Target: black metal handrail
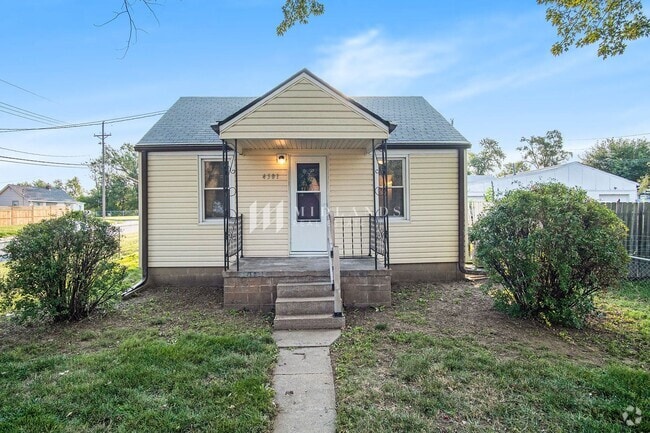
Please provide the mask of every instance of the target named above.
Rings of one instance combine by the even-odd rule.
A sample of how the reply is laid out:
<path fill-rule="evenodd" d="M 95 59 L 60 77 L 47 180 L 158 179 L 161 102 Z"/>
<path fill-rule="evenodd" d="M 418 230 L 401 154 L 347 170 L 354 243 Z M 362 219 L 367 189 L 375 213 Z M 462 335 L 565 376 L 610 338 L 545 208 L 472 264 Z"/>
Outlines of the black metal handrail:
<path fill-rule="evenodd" d="M 373 252 L 376 262 L 378 261 L 378 256 L 382 256 L 384 267 L 389 267 L 388 244 L 388 217 L 381 215 L 374 216 L 370 215 L 369 218 L 370 232 L 375 236 L 371 236 L 370 243 L 371 256 Z"/>
<path fill-rule="evenodd" d="M 239 268 L 239 258 L 243 256 L 243 213 L 238 216 L 228 218 L 225 225 L 227 229 L 226 231 L 224 251 L 225 269 L 229 269 L 230 265 L 230 258 L 236 256 L 237 271 Z"/>

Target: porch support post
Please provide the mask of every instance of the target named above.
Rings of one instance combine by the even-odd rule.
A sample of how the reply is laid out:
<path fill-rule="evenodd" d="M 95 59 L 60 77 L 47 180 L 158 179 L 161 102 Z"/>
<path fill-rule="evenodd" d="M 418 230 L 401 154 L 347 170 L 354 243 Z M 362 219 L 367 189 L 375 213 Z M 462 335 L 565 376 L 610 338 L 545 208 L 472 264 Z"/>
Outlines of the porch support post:
<path fill-rule="evenodd" d="M 383 217 L 384 217 L 384 265 L 386 268 L 390 266 L 389 235 L 389 217 L 387 208 L 388 200 L 388 169 L 387 144 L 387 140 L 383 139 L 381 150 L 382 154 L 383 166 L 384 167 L 382 175 L 383 179 L 383 186 L 382 191 L 384 199 L 383 201 L 385 209 Z"/>
<path fill-rule="evenodd" d="M 370 227 L 374 227 L 374 236 L 374 254 L 375 270 L 379 269 L 378 268 L 377 249 L 377 200 L 376 195 L 377 195 L 376 156 L 376 149 L 374 140 L 372 140 L 372 187 L 373 209 L 373 213 L 371 217 L 371 222 L 374 224 Z"/>
<path fill-rule="evenodd" d="M 229 199 L 230 195 L 229 180 L 230 167 L 228 161 L 228 145 L 226 140 L 222 140 L 222 163 L 224 167 L 223 172 L 224 198 L 223 232 L 224 234 L 223 242 L 224 264 L 224 269 L 229 270 L 229 250 L 228 252 L 229 226 L 228 221 L 230 212 Z"/>
<path fill-rule="evenodd" d="M 238 192 L 238 143 L 236 138 L 234 144 L 234 153 L 235 187 L 235 211 L 236 231 L 237 235 L 236 252 L 236 268 L 238 272 L 240 269 L 240 253 L 243 254 L 243 247 L 241 252 L 239 249 L 243 240 L 239 237 L 243 235 L 240 225 L 243 221 L 240 223 Z"/>

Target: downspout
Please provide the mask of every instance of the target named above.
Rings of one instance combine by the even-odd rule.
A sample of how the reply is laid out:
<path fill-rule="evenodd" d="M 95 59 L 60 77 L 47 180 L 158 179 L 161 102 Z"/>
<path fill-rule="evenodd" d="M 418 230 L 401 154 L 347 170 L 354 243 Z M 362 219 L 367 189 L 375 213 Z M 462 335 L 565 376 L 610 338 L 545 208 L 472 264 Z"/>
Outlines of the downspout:
<path fill-rule="evenodd" d="M 465 149 L 459 147 L 458 152 L 458 244 L 459 248 L 458 265 L 459 271 L 464 274 L 475 275 L 486 275 L 485 271 L 481 271 L 474 269 L 467 269 L 465 266 L 465 258 L 466 218 L 466 178 L 465 167 L 466 163 L 465 158 Z"/>
<path fill-rule="evenodd" d="M 148 150 L 141 150 L 141 170 L 140 189 L 141 193 L 140 204 L 140 238 L 141 252 L 142 278 L 133 286 L 122 293 L 122 299 L 127 299 L 146 287 L 148 280 Z"/>

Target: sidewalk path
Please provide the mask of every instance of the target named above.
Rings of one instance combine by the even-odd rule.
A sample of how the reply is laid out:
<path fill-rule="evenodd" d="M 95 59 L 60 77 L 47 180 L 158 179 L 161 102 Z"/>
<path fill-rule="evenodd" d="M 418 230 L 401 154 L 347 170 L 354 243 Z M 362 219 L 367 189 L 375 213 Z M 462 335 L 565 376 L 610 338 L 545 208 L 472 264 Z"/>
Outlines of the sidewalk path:
<path fill-rule="evenodd" d="M 340 335 L 340 330 L 311 330 L 307 331 L 276 331 L 272 334 L 279 348 L 278 363 L 274 371 L 273 384 L 276 394 L 275 400 L 278 407 L 278 413 L 275 420 L 274 433 L 334 433 L 336 420 L 334 380 L 329 351 L 329 347 Z"/>

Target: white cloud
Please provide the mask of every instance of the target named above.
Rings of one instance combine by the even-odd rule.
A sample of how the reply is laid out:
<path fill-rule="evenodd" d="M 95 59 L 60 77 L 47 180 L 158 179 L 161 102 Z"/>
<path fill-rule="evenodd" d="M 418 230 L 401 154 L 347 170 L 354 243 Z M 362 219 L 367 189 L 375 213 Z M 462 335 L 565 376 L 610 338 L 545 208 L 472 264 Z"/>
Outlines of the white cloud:
<path fill-rule="evenodd" d="M 449 41 L 399 39 L 391 40 L 383 36 L 379 30 L 372 29 L 355 36 L 343 39 L 334 44 L 321 48 L 326 55 L 319 63 L 318 70 L 324 79 L 336 87 L 357 95 L 395 93 L 396 87 L 403 86 L 418 78 L 440 72 L 448 68 L 456 61 L 455 44 Z"/>

